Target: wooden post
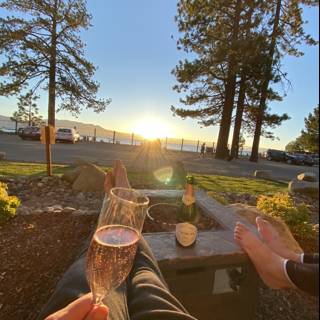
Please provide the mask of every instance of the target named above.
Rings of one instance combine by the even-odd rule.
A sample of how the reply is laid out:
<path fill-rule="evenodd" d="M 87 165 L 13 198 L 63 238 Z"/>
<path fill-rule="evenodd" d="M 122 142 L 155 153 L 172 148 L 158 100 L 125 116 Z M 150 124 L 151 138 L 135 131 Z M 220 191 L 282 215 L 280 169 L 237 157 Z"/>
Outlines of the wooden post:
<path fill-rule="evenodd" d="M 166 137 L 165 148 L 166 149 L 167 149 L 168 139 L 168 137 Z"/>
<path fill-rule="evenodd" d="M 182 137 L 181 146 L 181 151 L 183 151 L 184 139 Z"/>
<path fill-rule="evenodd" d="M 131 144 L 133 147 L 134 141 L 134 133 L 132 133 L 131 140 Z"/>
<path fill-rule="evenodd" d="M 200 141 L 198 140 L 197 145 L 197 149 L 196 151 L 198 154 L 199 146 Z"/>
<path fill-rule="evenodd" d="M 115 130 L 113 133 L 113 144 L 115 144 L 115 140 L 116 132 Z"/>
<path fill-rule="evenodd" d="M 51 161 L 52 163 L 51 150 L 51 143 L 50 134 L 50 130 L 49 126 L 47 126 L 45 127 L 46 143 L 46 152 L 47 170 L 47 174 L 48 176 L 52 176 L 52 166 Z"/>
<path fill-rule="evenodd" d="M 94 133 L 93 142 L 96 142 L 96 128 L 94 128 Z"/>

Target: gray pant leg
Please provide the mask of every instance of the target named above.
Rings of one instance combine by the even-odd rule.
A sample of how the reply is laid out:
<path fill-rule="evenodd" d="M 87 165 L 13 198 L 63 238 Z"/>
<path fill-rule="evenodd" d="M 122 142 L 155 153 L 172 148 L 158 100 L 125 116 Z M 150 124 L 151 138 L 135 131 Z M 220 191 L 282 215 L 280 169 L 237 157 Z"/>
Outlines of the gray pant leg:
<path fill-rule="evenodd" d="M 128 305 L 131 320 L 196 320 L 194 317 L 190 316 L 182 305 L 170 292 L 164 280 L 157 263 L 149 247 L 143 238 L 141 239 L 133 268 L 127 282 L 128 294 Z"/>

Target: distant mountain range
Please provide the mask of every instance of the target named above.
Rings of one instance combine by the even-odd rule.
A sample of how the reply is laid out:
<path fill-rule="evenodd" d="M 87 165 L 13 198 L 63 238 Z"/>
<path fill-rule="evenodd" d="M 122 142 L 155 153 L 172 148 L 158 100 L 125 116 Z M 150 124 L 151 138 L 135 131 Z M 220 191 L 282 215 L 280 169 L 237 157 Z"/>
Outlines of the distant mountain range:
<path fill-rule="evenodd" d="M 83 123 L 78 121 L 62 120 L 56 119 L 56 127 L 65 128 L 72 128 L 76 127 L 77 131 L 83 136 L 94 136 L 94 131 L 96 128 L 96 137 L 104 137 L 113 138 L 113 130 L 109 130 L 97 125 L 87 123 Z M 15 123 L 9 119 L 10 117 L 0 115 L 0 129 L 7 129 L 11 130 L 15 128 Z M 131 139 L 131 133 L 127 133 L 117 132 L 116 139 Z M 24 124 L 19 124 L 19 127 L 23 127 L 27 125 Z M 135 138 L 141 138 L 136 135 L 135 134 Z"/>

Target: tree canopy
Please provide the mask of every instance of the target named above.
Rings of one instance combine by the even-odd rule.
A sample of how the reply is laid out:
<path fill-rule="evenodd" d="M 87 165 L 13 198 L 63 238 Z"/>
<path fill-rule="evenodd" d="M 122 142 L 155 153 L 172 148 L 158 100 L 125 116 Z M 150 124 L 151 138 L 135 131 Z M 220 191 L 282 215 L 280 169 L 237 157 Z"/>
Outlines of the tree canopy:
<path fill-rule="evenodd" d="M 1 56 L 0 75 L 0 95 L 8 96 L 19 93 L 22 89 L 29 87 L 33 94 L 39 87 L 48 91 L 48 123 L 55 125 L 56 97 L 60 98 L 58 110 L 64 109 L 76 115 L 84 108 L 88 108 L 98 112 L 102 112 L 111 101 L 107 99 L 100 99 L 96 96 L 100 85 L 92 79 L 96 70 L 94 65 L 86 59 L 84 50 L 85 46 L 80 37 L 80 29 L 87 29 L 90 25 L 91 16 L 87 10 L 85 0 L 4 0 L 0 2 L 0 7 L 12 15 L 5 17 L 0 17 L 0 52 Z"/>
<path fill-rule="evenodd" d="M 188 117 L 198 119 L 201 126 L 220 125 L 216 157 L 221 158 L 226 158 L 230 129 L 233 122 L 235 127 L 231 151 L 236 153 L 239 148 L 240 131 L 254 136 L 251 160 L 256 161 L 258 157 L 259 144 L 261 135 L 270 138 L 274 138 L 272 130 L 290 117 L 286 114 L 278 115 L 269 111 L 268 103 L 273 100 L 281 101 L 282 97 L 272 88 L 272 84 L 287 80 L 287 75 L 281 69 L 281 60 L 284 55 L 300 56 L 303 54 L 299 49 L 302 42 L 313 46 L 317 42 L 304 32 L 304 21 L 302 17 L 302 5 L 317 5 L 319 1 L 309 0 L 286 1 L 280 0 L 265 1 L 253 0 L 248 1 L 230 0 L 178 0 L 176 20 L 181 35 L 177 43 L 178 49 L 185 51 L 188 58 L 179 62 L 173 71 L 178 83 L 173 89 L 185 96 L 180 99 L 182 106 L 171 106 L 172 113 L 183 118 Z M 237 110 L 235 116 L 233 110 Z"/>

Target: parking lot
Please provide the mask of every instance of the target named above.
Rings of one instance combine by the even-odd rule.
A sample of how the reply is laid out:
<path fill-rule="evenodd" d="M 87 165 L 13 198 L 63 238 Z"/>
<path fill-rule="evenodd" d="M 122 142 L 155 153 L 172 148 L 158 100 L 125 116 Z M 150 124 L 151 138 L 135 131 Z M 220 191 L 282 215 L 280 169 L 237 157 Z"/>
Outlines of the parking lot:
<path fill-rule="evenodd" d="M 186 169 L 191 172 L 232 176 L 252 176 L 255 170 L 271 170 L 274 178 L 283 181 L 289 181 L 300 173 L 308 171 L 314 172 L 319 175 L 319 166 L 310 167 L 291 165 L 285 163 L 262 160 L 257 163 L 253 163 L 246 160 L 234 160 L 230 162 L 218 160 L 208 156 L 204 159 L 200 158 L 198 154 L 189 152 L 168 151 L 168 155 L 171 159 L 183 161 Z M 115 159 L 122 159 L 127 166 L 130 166 L 133 160 L 139 152 L 139 147 L 124 145 L 116 145 L 105 143 L 85 143 L 81 142 L 76 144 L 58 143 L 52 146 L 52 158 L 54 163 L 69 164 L 73 163 L 78 160 L 83 160 L 105 165 L 111 165 Z M 40 162 L 45 162 L 45 147 L 38 141 L 24 141 L 14 135 L 0 134 L 0 151 L 6 152 L 7 159 L 13 161 Z"/>

